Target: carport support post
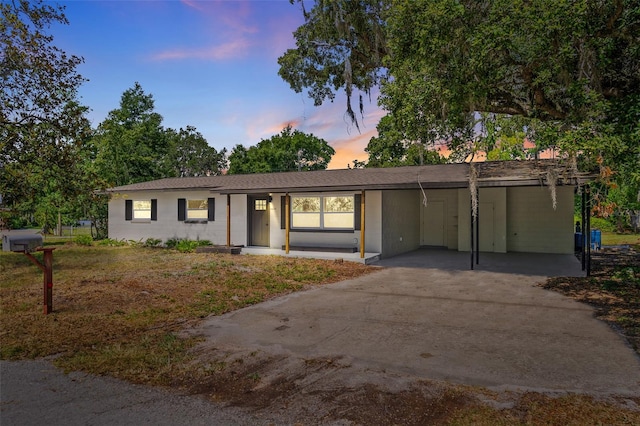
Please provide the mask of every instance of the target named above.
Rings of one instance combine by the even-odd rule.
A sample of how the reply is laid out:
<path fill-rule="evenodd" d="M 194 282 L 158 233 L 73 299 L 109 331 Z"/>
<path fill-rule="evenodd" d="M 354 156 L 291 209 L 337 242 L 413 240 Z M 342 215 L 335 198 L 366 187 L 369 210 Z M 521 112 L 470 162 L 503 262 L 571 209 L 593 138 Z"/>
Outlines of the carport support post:
<path fill-rule="evenodd" d="M 582 189 L 581 194 L 581 253 L 581 257 L 582 271 L 585 271 L 586 267 L 586 255 L 585 257 L 586 249 L 586 232 L 585 234 L 586 226 L 586 194 L 585 196 L 586 186 L 584 185 L 580 188 Z"/>
<path fill-rule="evenodd" d="M 590 186 L 587 186 L 586 197 L 586 208 L 585 212 L 586 216 L 586 231 L 587 241 L 586 264 L 586 275 L 590 277 L 591 267 L 591 247 L 592 243 L 591 228 L 591 208 L 592 204 Z"/>
<path fill-rule="evenodd" d="M 360 230 L 360 258 L 365 258 L 365 192 L 363 189 L 361 193 L 360 206 L 360 215 L 361 215 L 360 219 L 361 223 Z"/>
<path fill-rule="evenodd" d="M 469 269 L 473 270 L 474 268 L 474 218 L 473 199 L 471 199 L 470 218 L 470 256 L 471 256 L 470 260 L 471 260 L 470 264 L 471 268 Z"/>
<path fill-rule="evenodd" d="M 480 264 L 479 263 L 479 208 L 480 204 L 479 199 L 479 189 L 477 189 L 476 194 L 477 205 L 475 222 L 476 220 L 476 225 L 475 229 L 476 235 L 475 242 L 476 240 L 476 251 L 475 249 L 476 265 Z"/>

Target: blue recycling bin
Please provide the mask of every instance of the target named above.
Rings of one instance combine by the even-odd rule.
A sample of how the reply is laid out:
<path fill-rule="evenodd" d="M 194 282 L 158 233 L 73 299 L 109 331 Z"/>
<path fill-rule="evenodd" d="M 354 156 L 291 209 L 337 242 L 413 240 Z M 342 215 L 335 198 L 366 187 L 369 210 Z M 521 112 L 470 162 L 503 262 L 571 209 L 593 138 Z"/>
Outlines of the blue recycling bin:
<path fill-rule="evenodd" d="M 574 235 L 574 248 L 575 252 L 579 252 L 582 251 L 583 243 L 583 234 L 580 232 L 576 232 Z"/>
<path fill-rule="evenodd" d="M 591 229 L 591 249 L 594 250 L 600 250 L 602 245 L 601 240 L 601 230 L 597 229 L 593 229 L 592 231 Z"/>

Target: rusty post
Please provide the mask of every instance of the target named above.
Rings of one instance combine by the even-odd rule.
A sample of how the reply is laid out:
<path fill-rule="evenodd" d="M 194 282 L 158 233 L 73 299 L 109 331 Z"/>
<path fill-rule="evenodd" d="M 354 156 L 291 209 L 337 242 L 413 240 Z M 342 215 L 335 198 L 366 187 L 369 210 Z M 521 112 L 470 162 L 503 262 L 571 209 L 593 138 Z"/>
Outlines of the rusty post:
<path fill-rule="evenodd" d="M 52 304 L 53 282 L 53 256 L 52 254 L 53 248 L 48 248 L 46 249 L 42 249 L 43 253 L 44 271 L 44 294 L 43 313 L 46 315 L 53 311 Z"/>
<path fill-rule="evenodd" d="M 52 304 L 53 282 L 53 255 L 52 253 L 55 248 L 44 248 L 40 247 L 35 250 L 43 252 L 43 262 L 41 262 L 26 250 L 22 252 L 29 258 L 29 260 L 43 271 L 43 313 L 46 315 L 53 311 Z"/>

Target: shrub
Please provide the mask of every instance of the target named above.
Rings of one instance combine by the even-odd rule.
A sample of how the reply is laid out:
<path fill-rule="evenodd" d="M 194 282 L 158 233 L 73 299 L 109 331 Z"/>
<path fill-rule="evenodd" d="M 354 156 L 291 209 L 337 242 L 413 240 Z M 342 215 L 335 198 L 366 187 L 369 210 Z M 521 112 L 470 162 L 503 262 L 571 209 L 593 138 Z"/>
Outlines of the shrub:
<path fill-rule="evenodd" d="M 165 242 L 165 246 L 170 249 L 175 249 L 177 245 L 181 240 L 182 239 L 176 238 L 170 238 Z"/>
<path fill-rule="evenodd" d="M 171 238 L 165 242 L 165 246 L 171 249 L 175 249 L 181 252 L 193 252 L 197 247 L 211 245 L 211 242 L 208 240 L 192 240 L 176 238 Z"/>
<path fill-rule="evenodd" d="M 175 247 L 179 252 L 193 252 L 199 245 L 198 241 L 186 240 L 180 240 Z"/>
<path fill-rule="evenodd" d="M 162 241 L 163 240 L 152 238 L 148 238 L 143 244 L 144 247 L 158 247 L 161 245 Z"/>
<path fill-rule="evenodd" d="M 85 234 L 80 234 L 82 235 L 78 235 L 74 238 L 74 242 L 79 245 L 86 246 L 91 246 L 93 242 L 93 238 L 89 235 Z"/>

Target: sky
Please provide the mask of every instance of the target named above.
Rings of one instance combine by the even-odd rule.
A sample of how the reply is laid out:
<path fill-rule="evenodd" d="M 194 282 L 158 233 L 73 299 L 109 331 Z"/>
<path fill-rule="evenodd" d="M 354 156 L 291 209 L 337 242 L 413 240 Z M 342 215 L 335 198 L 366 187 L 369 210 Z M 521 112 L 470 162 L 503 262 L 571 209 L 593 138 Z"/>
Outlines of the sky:
<path fill-rule="evenodd" d="M 377 136 L 376 125 L 384 113 L 378 108 L 375 97 L 366 102 L 360 132 L 345 120 L 346 96 L 342 90 L 333 101 L 316 108 L 306 94 L 297 94 L 278 75 L 278 59 L 287 49 L 296 47 L 292 33 L 304 22 L 299 3 L 293 5 L 287 0 L 236 0 L 216 1 L 176 0 L 160 1 L 82 0 L 78 1 L 57 1 L 64 6 L 69 25 L 56 25 L 49 30 L 54 37 L 53 44 L 67 52 L 85 58 L 77 71 L 88 80 L 79 89 L 80 102 L 91 109 L 88 117 L 96 128 L 111 110 L 118 108 L 122 93 L 139 82 L 145 93 L 153 95 L 156 112 L 163 116 L 163 127 L 176 129 L 194 126 L 214 148 L 231 150 L 237 143 L 249 147 L 280 132 L 287 125 L 326 140 L 336 151 L 328 168 L 346 168 L 354 159 L 367 160 L 364 149 L 372 136 Z"/>

